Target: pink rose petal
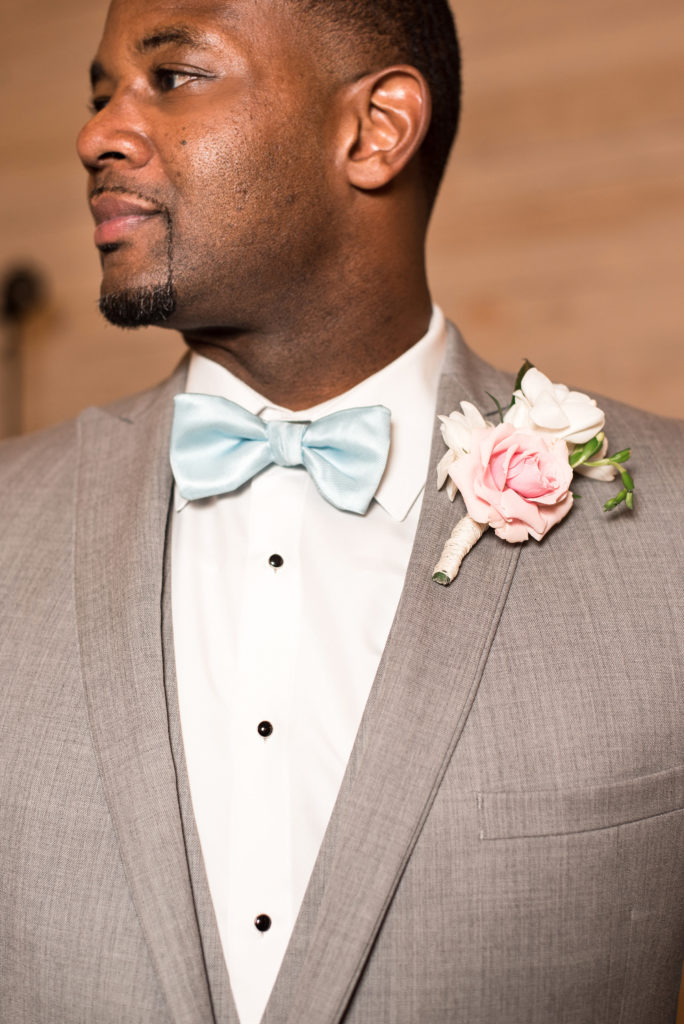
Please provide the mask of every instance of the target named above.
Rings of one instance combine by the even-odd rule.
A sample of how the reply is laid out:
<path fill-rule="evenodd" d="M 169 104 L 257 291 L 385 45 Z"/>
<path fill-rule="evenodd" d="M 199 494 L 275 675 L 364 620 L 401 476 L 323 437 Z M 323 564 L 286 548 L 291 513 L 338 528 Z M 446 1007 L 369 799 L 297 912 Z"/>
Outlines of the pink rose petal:
<path fill-rule="evenodd" d="M 512 424 L 504 423 L 493 429 L 474 430 L 471 439 L 471 450 L 451 466 L 449 474 L 461 492 L 470 516 L 479 523 L 488 523 L 501 538 L 517 544 L 531 536 L 539 540 L 571 510 L 573 499 L 569 490 L 572 478 L 566 443 L 543 435 L 516 431 Z"/>

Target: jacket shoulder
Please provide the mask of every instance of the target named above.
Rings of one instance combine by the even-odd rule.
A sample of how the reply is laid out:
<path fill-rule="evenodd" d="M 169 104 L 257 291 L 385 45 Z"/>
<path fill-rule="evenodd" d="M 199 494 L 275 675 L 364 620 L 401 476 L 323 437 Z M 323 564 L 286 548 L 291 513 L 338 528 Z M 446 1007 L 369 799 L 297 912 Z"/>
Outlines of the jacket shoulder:
<path fill-rule="evenodd" d="M 89 407 L 74 418 L 46 429 L 0 442 L 0 499 L 9 489 L 34 492 L 73 478 L 81 420 L 91 416 L 104 416 L 103 422 L 110 418 L 132 421 L 152 410 L 156 402 L 161 406 L 170 405 L 173 394 L 183 390 L 188 361 L 184 358 L 169 378 L 150 388 L 116 400 L 102 407 Z"/>
<path fill-rule="evenodd" d="M 664 447 L 672 450 L 672 455 L 681 458 L 682 446 L 684 439 L 684 420 L 666 417 L 631 406 L 613 399 L 598 395 L 594 396 L 598 404 L 606 414 L 606 433 L 614 433 L 618 430 L 625 433 L 632 432 L 634 445 L 643 443 L 653 447 Z"/>
<path fill-rule="evenodd" d="M 65 472 L 70 476 L 70 468 L 74 461 L 77 436 L 77 420 L 73 419 L 53 427 L 0 442 L 0 498 L 12 492 L 31 492 L 64 476 Z"/>

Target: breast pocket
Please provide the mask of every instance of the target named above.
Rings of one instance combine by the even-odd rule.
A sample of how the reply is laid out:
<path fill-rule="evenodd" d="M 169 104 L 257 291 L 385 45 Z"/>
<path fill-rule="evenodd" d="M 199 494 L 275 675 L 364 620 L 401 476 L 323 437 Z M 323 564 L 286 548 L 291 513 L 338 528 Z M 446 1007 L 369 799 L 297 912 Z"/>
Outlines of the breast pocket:
<path fill-rule="evenodd" d="M 678 766 L 668 770 L 618 782 L 584 788 L 551 790 L 503 792 L 481 792 L 477 794 L 479 837 L 485 841 L 573 834 L 623 826 L 684 809 L 684 766 Z"/>
<path fill-rule="evenodd" d="M 684 945 L 684 765 L 618 782 L 584 788 L 517 792 L 481 792 L 477 794 L 478 845 L 490 891 L 493 879 L 501 880 L 496 888 L 498 937 L 503 935 L 524 985 L 529 987 L 541 977 L 554 978 L 550 998 L 561 992 L 574 996 L 544 1020 L 600 1021 L 604 1024 L 658 1024 L 674 1018 Z M 534 951 L 525 959 L 525 948 Z"/>

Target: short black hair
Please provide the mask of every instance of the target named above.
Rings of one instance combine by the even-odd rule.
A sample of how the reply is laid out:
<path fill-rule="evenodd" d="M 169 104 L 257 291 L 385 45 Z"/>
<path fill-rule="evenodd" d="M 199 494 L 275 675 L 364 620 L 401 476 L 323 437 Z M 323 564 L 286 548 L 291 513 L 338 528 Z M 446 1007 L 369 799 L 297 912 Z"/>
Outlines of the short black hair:
<path fill-rule="evenodd" d="M 367 69 L 368 73 L 384 64 L 397 63 L 410 64 L 423 74 L 430 88 L 433 109 L 431 124 L 421 150 L 422 165 L 429 198 L 434 199 L 443 175 L 458 126 L 461 102 L 461 54 L 453 15 L 447 0 L 289 0 L 301 9 L 319 14 L 335 27 L 356 32 L 362 54 L 378 64 Z"/>

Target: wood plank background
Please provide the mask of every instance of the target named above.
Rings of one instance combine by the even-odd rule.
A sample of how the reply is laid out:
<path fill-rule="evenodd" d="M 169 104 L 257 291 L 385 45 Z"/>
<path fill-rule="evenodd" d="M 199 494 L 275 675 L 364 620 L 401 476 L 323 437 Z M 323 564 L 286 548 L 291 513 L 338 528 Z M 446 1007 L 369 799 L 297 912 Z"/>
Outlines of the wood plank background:
<path fill-rule="evenodd" d="M 684 393 L 684 60 L 684 7 L 679 0 L 519 0 L 515 5 L 483 0 L 454 0 L 465 56 L 465 105 L 462 129 L 430 233 L 429 260 L 435 298 L 462 328 L 471 345 L 495 364 L 513 370 L 528 356 L 553 377 L 671 415 L 682 415 Z M 0 274 L 18 263 L 32 264 L 48 277 L 49 308 L 31 323 L 24 350 L 23 429 L 40 428 L 158 380 L 171 369 L 184 348 L 177 335 L 157 329 L 126 333 L 105 324 L 97 313 L 98 267 L 85 200 L 85 183 L 72 142 L 87 112 L 86 68 L 97 44 L 106 6 L 101 0 L 4 0 L 0 14 L 0 87 L 2 91 Z"/>
<path fill-rule="evenodd" d="M 449 181 L 431 237 L 431 265 L 436 294 L 461 325 L 474 346 L 498 365 L 511 369 L 527 354 L 555 378 L 585 385 L 645 407 L 680 416 L 684 397 L 684 5 L 670 0 L 576 0 L 571 3 L 525 0 L 510 5 L 456 0 L 465 57 L 465 101 L 462 139 L 454 154 Z"/>

